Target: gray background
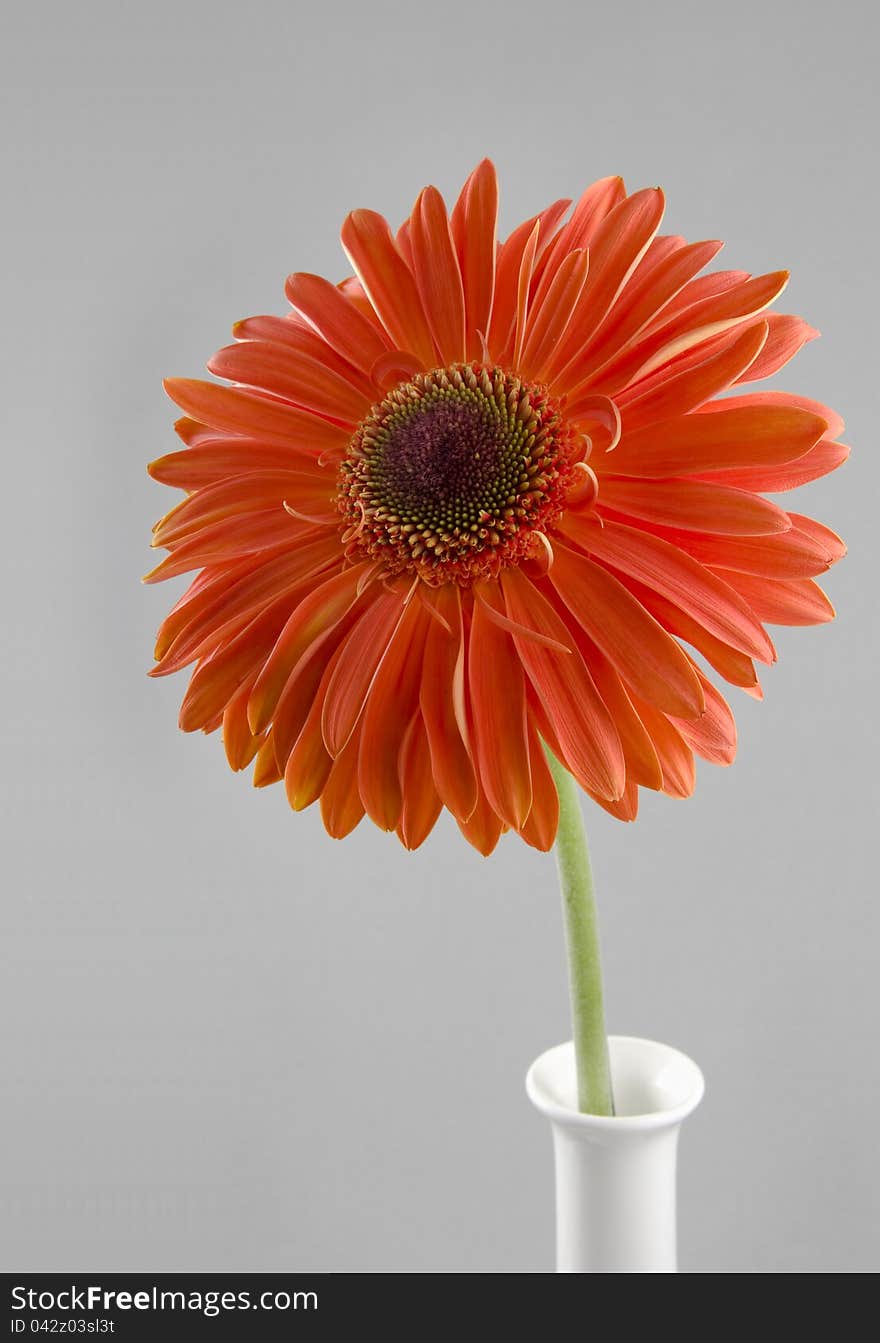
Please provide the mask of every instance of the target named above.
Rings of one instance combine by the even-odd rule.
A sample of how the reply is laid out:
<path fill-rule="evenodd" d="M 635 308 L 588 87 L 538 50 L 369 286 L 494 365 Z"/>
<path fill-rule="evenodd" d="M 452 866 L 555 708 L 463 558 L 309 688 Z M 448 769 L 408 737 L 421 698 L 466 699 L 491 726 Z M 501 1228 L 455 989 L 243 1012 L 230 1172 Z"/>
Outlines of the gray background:
<path fill-rule="evenodd" d="M 522 1093 L 527 1063 L 569 1029 L 553 861 L 508 838 L 486 863 L 444 822 L 414 857 L 366 823 L 343 845 L 326 839 L 316 812 L 293 816 L 279 787 L 260 794 L 226 768 L 218 738 L 184 737 L 174 726 L 184 680 L 147 681 L 154 630 L 181 585 L 142 589 L 149 526 L 174 496 L 147 480 L 143 463 L 174 446 L 162 374 L 197 375 L 238 316 L 283 309 L 282 279 L 293 268 L 343 275 L 337 230 L 347 208 L 371 204 L 398 221 L 427 180 L 450 196 L 486 152 L 499 163 L 505 227 L 598 176 L 621 171 L 631 188 L 662 182 L 670 199 L 665 231 L 728 239 L 721 265 L 794 271 L 781 310 L 801 312 L 824 332 L 791 366 L 784 384 L 841 408 L 857 453 L 844 470 L 799 494 L 797 503 L 846 535 L 852 554 L 827 580 L 840 620 L 821 629 L 781 631 L 763 706 L 733 692 L 742 745 L 733 770 L 701 769 L 697 797 L 685 805 L 647 794 L 636 828 L 589 810 L 602 913 L 610 1028 L 676 1043 L 703 1065 L 709 1091 L 681 1146 L 681 1256 L 687 1270 L 821 1271 L 877 1266 L 876 861 L 876 166 L 876 34 L 863 4 L 565 4 L 142 4 L 20 5 L 4 24 L 3 89 L 3 680 L 2 1263 L 7 1269 L 548 1269 L 552 1256 L 550 1137 Z"/>

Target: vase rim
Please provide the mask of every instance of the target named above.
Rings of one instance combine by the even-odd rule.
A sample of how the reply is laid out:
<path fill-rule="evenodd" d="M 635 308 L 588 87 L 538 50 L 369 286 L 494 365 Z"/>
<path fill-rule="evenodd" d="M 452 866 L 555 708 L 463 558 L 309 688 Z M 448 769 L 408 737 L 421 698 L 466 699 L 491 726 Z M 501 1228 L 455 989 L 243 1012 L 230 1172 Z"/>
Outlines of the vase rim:
<path fill-rule="evenodd" d="M 630 1090 L 635 1081 L 638 1089 L 651 1089 L 656 1099 L 652 1105 L 612 1116 L 585 1114 L 577 1110 L 574 1048 L 571 1040 L 545 1050 L 532 1064 L 526 1076 L 526 1091 L 533 1105 L 555 1124 L 586 1133 L 622 1136 L 678 1126 L 697 1106 L 704 1095 L 705 1083 L 700 1067 L 687 1055 L 670 1045 L 640 1037 L 611 1035 L 608 1039 L 613 1085 L 625 1084 Z"/>

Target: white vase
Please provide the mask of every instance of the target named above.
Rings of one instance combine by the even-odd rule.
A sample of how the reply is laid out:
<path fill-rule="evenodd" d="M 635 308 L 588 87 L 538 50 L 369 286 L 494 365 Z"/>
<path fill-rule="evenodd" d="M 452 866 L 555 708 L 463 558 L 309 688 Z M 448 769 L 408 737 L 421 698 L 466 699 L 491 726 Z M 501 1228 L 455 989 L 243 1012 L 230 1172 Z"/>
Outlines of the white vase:
<path fill-rule="evenodd" d="M 680 1124 L 698 1106 L 704 1091 L 703 1075 L 695 1063 L 680 1051 L 658 1042 L 631 1037 L 610 1036 L 609 1049 L 616 1112 L 613 1118 L 588 1115 L 578 1112 L 574 1051 L 571 1041 L 547 1050 L 531 1065 L 526 1080 L 527 1093 L 534 1106 L 551 1121 L 555 1154 L 557 1263 L 558 1272 L 676 1272 L 676 1158 Z"/>

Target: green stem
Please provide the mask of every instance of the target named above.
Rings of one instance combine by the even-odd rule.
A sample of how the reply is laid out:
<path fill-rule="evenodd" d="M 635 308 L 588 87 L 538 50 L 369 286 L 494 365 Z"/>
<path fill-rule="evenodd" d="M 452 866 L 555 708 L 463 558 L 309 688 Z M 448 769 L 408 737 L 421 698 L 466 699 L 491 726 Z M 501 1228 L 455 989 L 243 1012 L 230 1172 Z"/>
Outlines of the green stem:
<path fill-rule="evenodd" d="M 547 749 L 547 756 L 559 796 L 560 812 L 556 846 L 556 855 L 563 901 L 565 936 L 569 965 L 570 990 L 579 1102 L 580 1112 L 608 1116 L 614 1112 L 603 1004 L 601 967 L 593 880 L 577 786 L 568 771 Z"/>

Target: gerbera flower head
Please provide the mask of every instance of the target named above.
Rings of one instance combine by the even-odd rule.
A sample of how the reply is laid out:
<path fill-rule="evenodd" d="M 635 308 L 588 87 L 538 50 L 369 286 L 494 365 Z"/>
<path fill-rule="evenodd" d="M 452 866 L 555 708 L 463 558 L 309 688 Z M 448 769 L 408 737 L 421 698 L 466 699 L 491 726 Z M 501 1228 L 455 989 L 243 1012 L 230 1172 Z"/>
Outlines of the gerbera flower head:
<path fill-rule="evenodd" d="M 170 378 L 166 389 L 185 414 L 175 425 L 185 447 L 151 464 L 151 475 L 187 494 L 155 527 L 154 544 L 169 551 L 147 581 L 198 572 L 158 632 L 156 676 L 195 665 L 179 717 L 183 730 L 221 731 L 232 769 L 253 765 L 256 786 L 282 780 L 295 810 L 319 800 L 327 831 L 342 838 L 366 815 L 411 847 L 421 844 L 446 806 L 472 844 L 487 854 L 507 828 L 542 850 L 554 842 L 559 804 L 544 752 L 547 746 L 597 802 L 622 820 L 635 818 L 640 786 L 683 798 L 694 788 L 694 756 L 730 764 L 737 740 L 731 710 L 703 668 L 760 697 L 755 664 L 776 658 L 765 624 L 814 624 L 834 615 L 815 579 L 845 552 L 830 529 L 765 498 L 827 474 L 848 456 L 838 415 L 802 395 L 737 389 L 775 374 L 816 332 L 799 317 L 766 313 L 788 277 L 723 270 L 701 275 L 721 245 L 658 234 L 665 202 L 658 188 L 627 194 L 619 176 L 593 183 L 576 203 L 557 201 L 498 242 L 496 170 L 486 160 L 470 175 L 450 216 L 437 189 L 426 187 L 396 235 L 376 212 L 356 209 L 343 223 L 342 242 L 354 272 L 338 284 L 302 272 L 287 279 L 288 313 L 248 318 L 207 365 L 222 382 Z"/>

